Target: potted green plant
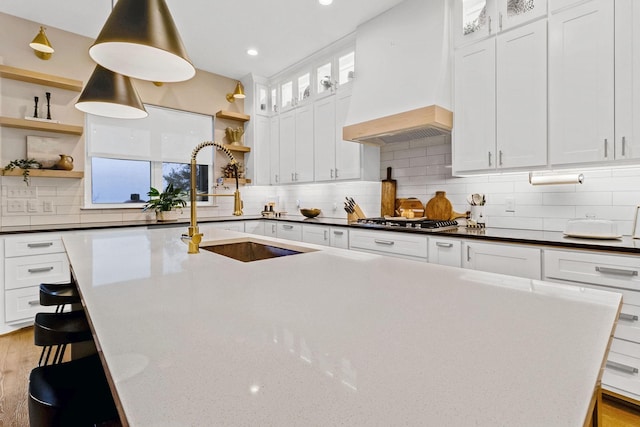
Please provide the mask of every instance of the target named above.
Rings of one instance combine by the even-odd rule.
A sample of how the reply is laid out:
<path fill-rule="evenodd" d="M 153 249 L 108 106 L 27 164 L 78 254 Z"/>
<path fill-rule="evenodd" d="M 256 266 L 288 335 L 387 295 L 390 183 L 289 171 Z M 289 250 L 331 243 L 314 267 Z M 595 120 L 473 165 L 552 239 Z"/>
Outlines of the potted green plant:
<path fill-rule="evenodd" d="M 28 185 L 30 184 L 29 173 L 29 169 L 38 169 L 42 168 L 42 164 L 34 159 L 17 159 L 9 162 L 4 168 L 5 171 L 10 171 L 16 168 L 22 169 L 23 181 Z"/>
<path fill-rule="evenodd" d="M 154 187 L 150 187 L 150 190 L 147 194 L 150 199 L 143 207 L 143 211 L 151 210 L 155 211 L 157 221 L 176 221 L 178 213 L 174 208 L 181 208 L 185 207 L 187 203 L 186 200 L 187 193 L 181 188 L 174 188 L 173 184 L 169 183 L 163 193 Z"/>

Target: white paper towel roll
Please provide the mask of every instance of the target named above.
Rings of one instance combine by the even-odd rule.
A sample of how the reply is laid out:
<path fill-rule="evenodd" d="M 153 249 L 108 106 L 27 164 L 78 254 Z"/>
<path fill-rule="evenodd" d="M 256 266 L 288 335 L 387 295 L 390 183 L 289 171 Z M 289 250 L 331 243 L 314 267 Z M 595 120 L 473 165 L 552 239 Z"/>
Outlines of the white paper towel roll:
<path fill-rule="evenodd" d="M 584 179 L 583 174 L 573 174 L 555 175 L 537 176 L 533 176 L 531 173 L 529 176 L 529 181 L 531 185 L 544 185 L 567 184 L 582 184 Z"/>

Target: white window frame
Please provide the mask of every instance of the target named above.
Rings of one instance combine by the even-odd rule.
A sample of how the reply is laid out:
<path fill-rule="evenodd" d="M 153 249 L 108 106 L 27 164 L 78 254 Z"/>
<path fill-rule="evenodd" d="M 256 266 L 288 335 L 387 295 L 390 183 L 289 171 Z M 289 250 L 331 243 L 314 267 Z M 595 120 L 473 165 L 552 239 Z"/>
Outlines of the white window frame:
<path fill-rule="evenodd" d="M 142 209 L 142 203 L 92 203 L 92 157 L 116 159 L 150 161 L 150 186 L 163 190 L 163 178 L 162 167 L 163 163 L 190 163 L 191 152 L 197 143 L 193 144 L 193 147 L 186 147 L 188 151 L 183 159 L 154 159 L 147 157 L 134 155 L 122 157 L 104 152 L 93 153 L 91 142 L 91 120 L 96 118 L 87 113 L 85 120 L 86 138 L 85 163 L 84 209 Z M 209 186 L 207 190 L 210 194 L 215 183 L 214 173 L 215 163 L 215 150 L 211 147 L 207 147 L 198 154 L 198 164 L 208 164 L 208 180 Z M 170 113 L 172 111 L 211 118 L 210 136 L 198 142 L 213 141 L 214 129 L 214 117 L 208 115 L 163 107 L 145 104 L 145 108 L 151 113 L 155 109 L 160 109 Z M 209 196 L 207 201 L 197 202 L 197 206 L 214 206 L 213 198 Z M 151 141 L 151 148 L 155 147 L 161 141 Z M 141 200 L 147 200 L 147 194 L 140 194 Z M 126 125 L 129 120 L 123 119 L 122 124 Z"/>

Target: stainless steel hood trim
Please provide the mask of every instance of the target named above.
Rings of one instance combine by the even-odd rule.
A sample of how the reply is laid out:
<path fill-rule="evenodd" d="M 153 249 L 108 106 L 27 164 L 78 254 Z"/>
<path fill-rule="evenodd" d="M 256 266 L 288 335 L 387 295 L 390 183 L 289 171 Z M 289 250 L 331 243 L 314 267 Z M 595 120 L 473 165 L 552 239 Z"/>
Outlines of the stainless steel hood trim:
<path fill-rule="evenodd" d="M 417 139 L 423 137 L 427 137 L 450 134 L 453 126 L 453 112 L 436 105 L 432 105 L 409 111 L 391 115 L 343 127 L 343 140 L 379 145 L 404 140 Z"/>

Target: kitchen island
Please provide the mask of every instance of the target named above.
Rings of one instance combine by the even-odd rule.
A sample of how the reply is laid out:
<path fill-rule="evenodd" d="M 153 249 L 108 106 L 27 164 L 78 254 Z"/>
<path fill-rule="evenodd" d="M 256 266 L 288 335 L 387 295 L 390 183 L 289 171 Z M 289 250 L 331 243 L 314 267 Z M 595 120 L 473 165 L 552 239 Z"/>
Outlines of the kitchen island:
<path fill-rule="evenodd" d="M 206 251 L 189 255 L 177 228 L 78 232 L 63 239 L 125 426 L 221 425 L 466 425 L 581 426 L 590 414 L 621 301 L 620 295 L 603 291 L 466 270 L 220 230 L 207 236 L 208 244 L 230 242 L 247 238 L 311 252 L 246 263 Z"/>

